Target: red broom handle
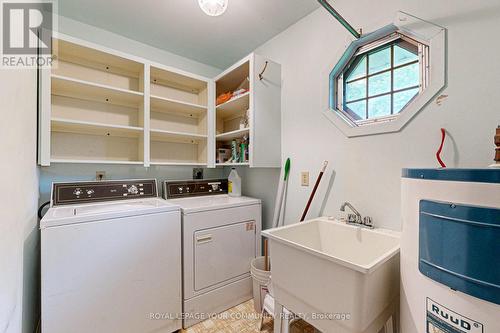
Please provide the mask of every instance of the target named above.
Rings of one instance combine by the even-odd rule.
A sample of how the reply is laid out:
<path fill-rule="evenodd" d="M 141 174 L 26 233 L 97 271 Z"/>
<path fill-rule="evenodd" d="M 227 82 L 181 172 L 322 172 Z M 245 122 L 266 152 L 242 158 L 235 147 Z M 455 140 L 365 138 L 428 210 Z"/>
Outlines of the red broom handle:
<path fill-rule="evenodd" d="M 325 161 L 321 170 L 319 174 L 312 192 L 308 200 L 307 204 L 300 220 L 300 222 L 304 221 L 305 219 L 311 204 L 314 198 L 316 192 L 321 180 L 324 173 L 328 164 L 328 161 Z"/>

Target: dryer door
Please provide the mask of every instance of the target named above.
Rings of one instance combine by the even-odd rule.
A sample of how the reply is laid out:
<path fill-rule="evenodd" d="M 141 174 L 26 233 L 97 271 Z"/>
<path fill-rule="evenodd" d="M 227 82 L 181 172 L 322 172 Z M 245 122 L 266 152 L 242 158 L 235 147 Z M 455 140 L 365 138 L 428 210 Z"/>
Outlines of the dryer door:
<path fill-rule="evenodd" d="M 248 275 L 250 268 L 250 261 L 255 258 L 256 248 L 256 234 L 255 221 L 246 221 L 244 222 L 213 228 L 198 231 L 194 233 L 194 277 L 195 291 L 201 290 L 240 276 Z"/>

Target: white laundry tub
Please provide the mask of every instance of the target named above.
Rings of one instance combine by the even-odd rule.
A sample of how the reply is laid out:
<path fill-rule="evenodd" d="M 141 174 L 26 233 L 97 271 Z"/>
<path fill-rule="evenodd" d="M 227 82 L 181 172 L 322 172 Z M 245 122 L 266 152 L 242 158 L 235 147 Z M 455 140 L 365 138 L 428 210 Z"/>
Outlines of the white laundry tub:
<path fill-rule="evenodd" d="M 307 222 L 261 232 L 270 239 L 271 266 L 273 285 L 276 300 L 288 309 L 301 316 L 308 322 L 323 332 L 348 333 L 377 333 L 392 315 L 396 315 L 399 304 L 399 232 L 380 229 L 371 230 L 321 218 Z"/>

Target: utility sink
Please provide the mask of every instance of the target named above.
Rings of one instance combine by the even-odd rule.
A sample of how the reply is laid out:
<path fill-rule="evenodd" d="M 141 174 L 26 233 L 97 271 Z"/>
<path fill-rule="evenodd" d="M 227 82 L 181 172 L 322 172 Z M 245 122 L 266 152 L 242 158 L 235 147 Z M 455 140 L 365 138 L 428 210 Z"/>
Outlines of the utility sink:
<path fill-rule="evenodd" d="M 263 231 L 262 234 L 269 239 L 271 263 L 272 287 L 276 301 L 323 332 L 342 333 L 378 333 L 389 320 L 389 326 L 396 325 L 396 315 L 399 304 L 399 256 L 400 238 L 398 232 L 382 229 L 368 229 L 325 218 L 320 218 L 301 223 Z"/>

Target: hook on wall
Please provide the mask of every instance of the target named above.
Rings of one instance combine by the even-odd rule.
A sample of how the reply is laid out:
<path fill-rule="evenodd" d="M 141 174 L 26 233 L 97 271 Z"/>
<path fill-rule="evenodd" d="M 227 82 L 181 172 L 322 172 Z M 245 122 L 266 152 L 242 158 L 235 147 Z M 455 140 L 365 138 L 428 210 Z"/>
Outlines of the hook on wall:
<path fill-rule="evenodd" d="M 263 80 L 263 75 L 266 70 L 268 65 L 268 61 L 265 61 L 265 64 L 263 69 L 259 74 L 259 80 Z"/>

